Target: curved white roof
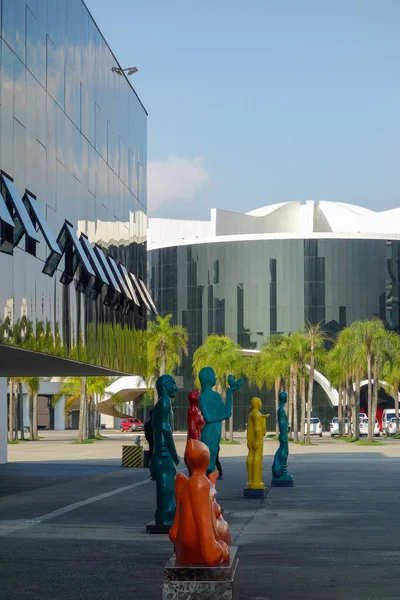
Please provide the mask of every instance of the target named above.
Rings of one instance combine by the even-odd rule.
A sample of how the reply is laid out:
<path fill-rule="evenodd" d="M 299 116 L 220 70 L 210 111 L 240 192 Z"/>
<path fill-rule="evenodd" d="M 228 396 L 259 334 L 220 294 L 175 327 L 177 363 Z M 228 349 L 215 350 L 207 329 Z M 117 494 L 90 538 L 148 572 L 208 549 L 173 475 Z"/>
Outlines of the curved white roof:
<path fill-rule="evenodd" d="M 325 201 L 315 202 L 311 200 L 304 203 L 297 201 L 268 205 L 244 214 L 212 208 L 210 221 L 202 221 L 149 218 L 148 249 L 173 245 L 182 245 L 190 243 L 201 243 L 245 239 L 308 238 L 351 237 L 400 239 L 400 208 L 384 211 L 374 211 L 360 206 L 337 202 Z"/>

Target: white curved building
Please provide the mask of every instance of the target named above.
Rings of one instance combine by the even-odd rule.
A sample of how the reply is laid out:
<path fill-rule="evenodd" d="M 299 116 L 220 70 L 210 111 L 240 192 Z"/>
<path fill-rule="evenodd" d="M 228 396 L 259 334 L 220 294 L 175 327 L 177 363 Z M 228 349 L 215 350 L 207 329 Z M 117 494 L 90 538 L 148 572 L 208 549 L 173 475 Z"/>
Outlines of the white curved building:
<path fill-rule="evenodd" d="M 329 335 L 334 335 L 355 320 L 376 317 L 382 318 L 388 328 L 400 331 L 400 209 L 378 212 L 354 205 L 324 201 L 308 201 L 268 205 L 245 214 L 213 209 L 209 221 L 165 219 L 150 219 L 148 233 L 149 269 L 149 287 L 161 314 L 172 313 L 176 322 L 185 326 L 189 333 L 191 354 L 209 333 L 226 334 L 246 349 L 260 349 L 272 332 L 290 333 L 304 327 L 305 322 L 321 323 Z M 190 355 L 182 366 L 186 393 L 193 384 Z M 248 399 L 243 396 L 242 413 L 236 411 L 236 427 L 241 428 L 247 416 Z M 330 415 L 322 385 L 321 390 L 321 419 Z"/>
<path fill-rule="evenodd" d="M 297 201 L 267 205 L 244 214 L 212 208 L 210 221 L 149 218 L 148 247 L 152 249 L 173 244 L 181 245 L 190 240 L 194 243 L 205 243 L 210 240 L 217 241 L 229 241 L 225 236 L 244 236 L 248 239 L 271 239 L 275 236 L 282 238 L 312 237 L 317 239 L 326 237 L 361 238 L 359 237 L 378 239 L 386 236 L 392 239 L 400 239 L 400 208 L 378 212 L 356 205 L 327 201 L 316 202 L 311 200 L 304 203 Z"/>

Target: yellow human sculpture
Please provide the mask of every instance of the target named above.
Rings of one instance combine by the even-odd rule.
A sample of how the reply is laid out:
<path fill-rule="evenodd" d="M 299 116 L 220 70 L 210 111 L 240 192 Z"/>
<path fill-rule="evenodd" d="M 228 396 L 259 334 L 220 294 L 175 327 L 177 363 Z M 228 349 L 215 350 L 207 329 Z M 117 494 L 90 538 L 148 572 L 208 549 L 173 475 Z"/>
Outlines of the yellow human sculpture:
<path fill-rule="evenodd" d="M 260 398 L 254 397 L 251 401 L 251 411 L 249 417 L 247 428 L 247 446 L 249 451 L 246 463 L 248 475 L 248 480 L 246 488 L 255 489 L 263 489 L 266 487 L 262 481 L 263 440 L 266 433 L 266 422 L 269 414 L 264 415 L 260 412 L 262 405 Z"/>

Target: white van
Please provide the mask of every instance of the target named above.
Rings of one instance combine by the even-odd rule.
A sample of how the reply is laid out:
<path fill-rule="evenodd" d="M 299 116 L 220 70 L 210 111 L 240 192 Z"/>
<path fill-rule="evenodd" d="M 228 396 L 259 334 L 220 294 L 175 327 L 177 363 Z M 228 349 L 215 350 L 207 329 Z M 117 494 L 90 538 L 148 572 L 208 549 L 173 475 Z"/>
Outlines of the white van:
<path fill-rule="evenodd" d="M 382 429 L 384 433 L 387 430 L 387 426 L 391 419 L 396 417 L 396 413 L 394 408 L 389 408 L 391 409 L 386 409 L 383 411 L 382 420 Z"/>

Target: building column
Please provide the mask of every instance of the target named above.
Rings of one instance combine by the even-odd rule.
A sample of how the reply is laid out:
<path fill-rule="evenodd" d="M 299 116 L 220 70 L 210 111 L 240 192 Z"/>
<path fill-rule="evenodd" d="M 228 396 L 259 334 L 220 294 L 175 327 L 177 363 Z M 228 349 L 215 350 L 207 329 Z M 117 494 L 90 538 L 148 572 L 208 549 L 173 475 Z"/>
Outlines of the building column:
<path fill-rule="evenodd" d="M 64 413 L 65 405 L 65 398 L 63 395 L 56 403 L 54 407 L 54 430 L 65 430 L 65 411 Z"/>
<path fill-rule="evenodd" d="M 8 424 L 8 418 L 7 395 L 8 390 L 7 387 L 7 377 L 1 377 L 0 380 L 0 464 L 3 464 L 7 462 L 7 446 Z"/>

